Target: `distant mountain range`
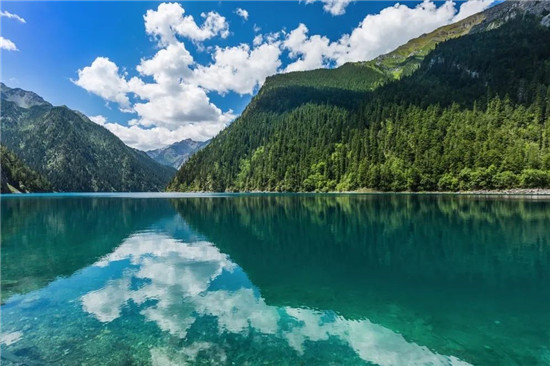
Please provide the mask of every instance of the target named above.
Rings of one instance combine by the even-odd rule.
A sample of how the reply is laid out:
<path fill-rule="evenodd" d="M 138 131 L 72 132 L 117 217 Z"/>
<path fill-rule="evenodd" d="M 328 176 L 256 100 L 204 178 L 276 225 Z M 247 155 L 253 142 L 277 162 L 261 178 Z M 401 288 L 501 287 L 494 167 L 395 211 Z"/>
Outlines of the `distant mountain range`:
<path fill-rule="evenodd" d="M 52 186 L 45 186 L 38 190 L 51 189 L 55 191 L 89 192 L 104 191 L 162 191 L 175 172 L 175 169 L 158 163 L 149 157 L 146 153 L 126 146 L 119 138 L 103 127 L 93 122 L 81 113 L 70 109 L 65 106 L 53 106 L 35 93 L 18 89 L 12 89 L 2 83 L 0 92 L 2 100 L 0 124 L 1 144 L 32 170 L 45 177 Z"/>
<path fill-rule="evenodd" d="M 149 156 L 159 163 L 165 165 L 170 166 L 174 168 L 179 169 L 183 163 L 187 161 L 192 154 L 207 146 L 210 140 L 199 142 L 201 141 L 195 141 L 191 139 L 187 139 L 180 141 L 163 148 L 152 150 L 146 152 Z"/>
<path fill-rule="evenodd" d="M 207 147 L 193 155 L 181 168 L 167 188 L 173 191 L 343 191 L 363 189 L 398 191 L 463 190 L 550 187 L 550 1 L 507 1 L 468 18 L 412 40 L 394 51 L 370 61 L 345 64 L 338 68 L 281 74 L 269 77 L 239 118 L 213 139 Z"/>

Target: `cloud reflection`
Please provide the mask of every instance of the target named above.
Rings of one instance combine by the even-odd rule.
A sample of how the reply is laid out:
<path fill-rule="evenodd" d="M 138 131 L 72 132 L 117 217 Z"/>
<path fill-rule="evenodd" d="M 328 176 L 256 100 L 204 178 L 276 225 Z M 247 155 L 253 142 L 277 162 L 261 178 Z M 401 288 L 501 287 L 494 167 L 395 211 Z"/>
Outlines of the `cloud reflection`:
<path fill-rule="evenodd" d="M 251 331 L 282 339 L 299 354 L 305 352 L 308 342 L 337 341 L 350 347 L 362 360 L 383 366 L 398 365 L 469 365 L 456 358 L 437 354 L 422 346 L 406 341 L 403 336 L 368 320 L 348 320 L 331 312 L 289 307 L 280 308 L 266 304 L 248 280 L 240 280 L 240 288 L 230 290 L 213 286 L 213 282 L 226 282 L 234 276 L 238 267 L 212 244 L 207 242 L 183 243 L 168 236 L 155 233 L 143 233 L 129 238 L 111 254 L 97 262 L 94 266 L 105 267 L 116 261 L 128 260 L 131 264 L 123 273 L 122 278 L 109 281 L 102 289 L 88 293 L 81 298 L 83 309 L 102 322 L 110 322 L 120 317 L 123 307 L 131 302 L 141 306 L 141 314 L 149 321 L 155 322 L 161 329 L 177 337 L 185 338 L 189 330 L 198 319 L 207 316 L 215 317 L 219 334 L 247 334 Z M 226 356 L 220 346 L 209 342 L 195 342 L 177 354 L 161 348 L 151 350 L 152 364 L 181 364 L 194 359 L 199 352 L 212 352 L 211 358 L 223 363 Z"/>

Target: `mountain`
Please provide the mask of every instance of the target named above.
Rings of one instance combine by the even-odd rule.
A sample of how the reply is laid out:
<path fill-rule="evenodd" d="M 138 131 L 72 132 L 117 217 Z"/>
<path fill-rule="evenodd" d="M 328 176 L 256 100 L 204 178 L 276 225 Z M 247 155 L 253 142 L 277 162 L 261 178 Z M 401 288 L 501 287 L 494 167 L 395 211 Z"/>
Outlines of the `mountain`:
<path fill-rule="evenodd" d="M 1 83 L 1 107 L 0 128 L 2 139 L 2 144 L 30 167 L 46 177 L 55 191 L 159 191 L 164 189 L 176 170 L 157 163 L 145 153 L 126 146 L 119 138 L 103 127 L 91 121 L 81 113 L 70 109 L 65 106 L 53 106 L 34 93 L 18 89 L 12 89 Z"/>
<path fill-rule="evenodd" d="M 24 192 L 24 193 L 35 192 L 42 192 L 51 191 L 51 185 L 45 177 L 31 169 L 11 152 L 3 146 L 0 146 L 0 157 L 1 193 Z"/>
<path fill-rule="evenodd" d="M 177 169 L 179 169 L 183 163 L 187 161 L 191 155 L 205 147 L 211 140 L 203 141 L 195 141 L 191 139 L 186 139 L 181 141 L 180 141 L 163 148 L 152 150 L 146 152 L 149 156 L 159 163 L 164 165 L 171 166 Z"/>
<path fill-rule="evenodd" d="M 550 185 L 550 32 L 550 2 L 514 2 L 500 4 L 455 24 L 444 27 L 409 42 L 389 54 L 368 62 L 350 63 L 336 69 L 289 73 L 270 77 L 239 118 L 184 164 L 167 188 L 174 191 L 322 191 L 367 189 L 401 191 L 465 190 L 522 187 L 545 187 Z"/>

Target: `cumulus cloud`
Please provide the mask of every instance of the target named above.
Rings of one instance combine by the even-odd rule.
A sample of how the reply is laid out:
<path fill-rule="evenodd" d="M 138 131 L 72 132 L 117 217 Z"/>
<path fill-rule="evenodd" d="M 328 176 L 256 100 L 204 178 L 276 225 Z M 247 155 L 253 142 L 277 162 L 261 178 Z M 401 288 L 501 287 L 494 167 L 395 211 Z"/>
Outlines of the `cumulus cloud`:
<path fill-rule="evenodd" d="M 144 17 L 146 33 L 155 38 L 160 49 L 152 57 L 142 59 L 135 69 L 138 75 L 131 77 L 107 57 L 97 57 L 90 65 L 78 70 L 78 78 L 73 82 L 88 91 L 118 105 L 122 111 L 135 113 L 139 116 L 126 126 L 103 121 L 103 125 L 129 145 L 141 149 L 157 148 L 187 138 L 203 141 L 214 136 L 236 117 L 231 109 L 223 111 L 211 102 L 207 93 L 214 91 L 222 94 L 232 91 L 241 94 L 251 94 L 268 76 L 277 72 L 280 65 L 279 56 L 282 50 L 269 36 L 265 43 L 251 47 L 245 43 L 235 46 L 215 47 L 210 64 L 198 64 L 186 47 L 183 38 L 198 42 L 217 36 L 224 38 L 230 33 L 225 18 L 214 12 L 203 13 L 204 22 L 199 28 L 191 15 L 184 16 L 185 10 L 178 3 L 161 3 L 156 10 L 148 10 Z M 94 117 L 98 122 L 103 120 Z"/>
<path fill-rule="evenodd" d="M 252 49 L 246 44 L 242 44 L 234 47 L 216 48 L 213 57 L 213 63 L 207 66 L 198 65 L 194 72 L 194 76 L 197 84 L 208 90 L 223 93 L 230 91 L 236 92 L 240 94 L 252 94 L 255 88 L 263 83 L 266 77 L 276 73 L 281 64 L 279 57 L 281 50 L 278 43 L 264 43 L 258 45 Z"/>
<path fill-rule="evenodd" d="M 248 21 L 249 14 L 247 10 L 241 8 L 237 8 L 235 12 L 235 13 L 246 21 L 247 19 Z"/>
<path fill-rule="evenodd" d="M 97 57 L 91 64 L 78 71 L 78 78 L 74 83 L 90 92 L 99 95 L 105 100 L 118 103 L 122 108 L 126 109 L 130 108 L 130 102 L 127 93 L 129 90 L 126 80 L 119 74 L 119 68 L 116 64 L 105 57 Z"/>
<path fill-rule="evenodd" d="M 354 0 L 306 0 L 306 4 L 310 4 L 319 1 L 323 3 L 323 7 L 324 11 L 329 13 L 333 15 L 333 16 L 342 15 L 345 13 L 346 7 Z"/>
<path fill-rule="evenodd" d="M 190 138 L 196 141 L 203 141 L 208 139 L 223 129 L 230 122 L 214 122 L 187 124 L 171 129 L 164 127 L 158 127 L 146 128 L 139 126 L 137 120 L 131 120 L 127 126 L 114 122 L 109 122 L 106 117 L 100 115 L 95 116 L 90 116 L 89 119 L 98 124 L 106 128 L 122 140 L 127 145 L 134 148 L 145 151 L 155 149 L 161 146 L 168 145 L 185 139 Z"/>
<path fill-rule="evenodd" d="M 0 36 L 0 49 L 3 49 L 9 51 L 18 51 L 18 49 L 15 44 L 15 43 L 8 39 L 4 38 Z"/>
<path fill-rule="evenodd" d="M 194 41 L 203 41 L 219 35 L 225 39 L 229 34 L 228 24 L 225 18 L 216 12 L 202 13 L 203 23 L 200 27 L 191 15 L 184 16 L 185 10 L 179 3 L 163 3 L 158 6 L 157 10 L 148 10 L 144 17 L 146 33 L 158 39 L 160 45 L 165 46 L 169 44 L 177 42 L 176 36 L 188 38 Z"/>
<path fill-rule="evenodd" d="M 172 93 L 167 93 L 163 89 L 159 94 L 152 97 L 146 102 L 134 104 L 134 109 L 141 117 L 140 124 L 144 126 L 160 126 L 172 129 L 177 128 L 183 124 L 225 122 L 232 117 L 231 111 L 224 113 L 210 101 L 205 91 L 201 88 L 194 85 L 182 84 Z"/>
<path fill-rule="evenodd" d="M 16 14 L 11 13 L 7 11 L 0 11 L 0 17 L 4 17 L 18 21 L 22 23 L 26 23 L 26 20 L 18 15 Z"/>
<path fill-rule="evenodd" d="M 155 82 L 149 83 L 137 76 L 128 79 L 125 74 L 121 74 L 119 67 L 107 58 L 98 56 L 90 65 L 78 71 L 78 78 L 74 83 L 108 101 L 117 103 L 123 111 L 130 111 L 138 114 L 139 118 L 134 121 L 129 128 L 116 123 L 104 124 L 107 128 L 129 145 L 140 149 L 157 147 L 179 141 L 185 138 L 205 140 L 215 135 L 235 117 L 231 110 L 223 112 L 210 101 L 205 89 L 185 80 L 194 76 L 190 66 L 194 60 L 181 42 L 171 44 L 160 50 L 151 59 L 142 59 L 136 69 L 142 77 L 151 77 Z"/>
<path fill-rule="evenodd" d="M 444 25 L 451 23 L 455 14 L 455 9 L 452 2 L 448 1 L 438 7 L 432 1 L 425 1 L 412 9 L 404 4 L 386 8 L 376 15 L 368 15 L 348 37 L 344 37 L 338 42 L 342 49 L 337 50 L 335 57 L 338 65 L 350 61 L 369 60 L 379 55 L 390 51 L 411 39 Z"/>
<path fill-rule="evenodd" d="M 489 7 L 496 0 L 470 0 L 465 2 L 461 5 L 460 10 L 457 15 L 453 18 L 453 22 L 459 21 L 479 12 Z"/>
<path fill-rule="evenodd" d="M 156 82 L 160 84 L 173 83 L 180 83 L 183 78 L 189 77 L 192 73 L 190 67 L 193 63 L 193 58 L 189 52 L 185 47 L 183 43 L 174 43 L 176 44 L 171 44 L 157 52 L 151 59 L 142 59 L 140 64 L 136 68 L 141 75 L 152 76 Z"/>
<path fill-rule="evenodd" d="M 157 148 L 187 138 L 204 140 L 212 137 L 236 118 L 232 110 L 223 110 L 210 101 L 209 93 L 215 92 L 222 96 L 232 91 L 241 95 L 253 94 L 268 76 L 281 72 L 308 70 L 317 68 L 338 66 L 351 61 L 366 61 L 388 52 L 411 39 L 450 23 L 460 20 L 489 6 L 493 0 L 468 0 L 458 10 L 450 0 L 438 6 L 431 0 L 426 0 L 415 7 L 399 4 L 385 8 L 379 14 L 369 14 L 350 32 L 335 40 L 319 34 L 310 35 L 307 25 L 301 23 L 293 30 L 261 34 L 257 28 L 251 45 L 244 43 L 225 46 L 211 46 L 206 49 L 211 53 L 211 62 L 199 63 L 187 48 L 186 40 L 200 51 L 205 49 L 200 42 L 216 37 L 225 38 L 230 34 L 226 18 L 215 12 L 201 13 L 203 23 L 199 25 L 191 15 L 186 15 L 183 7 L 177 3 L 160 3 L 156 9 L 148 10 L 144 16 L 145 30 L 156 42 L 158 49 L 154 55 L 140 60 L 132 76 L 108 57 L 97 57 L 90 65 L 78 70 L 78 77 L 74 83 L 108 102 L 116 103 L 122 111 L 138 114 L 128 126 L 106 122 L 105 126 L 131 146 L 139 148 Z M 2 41 L 2 47 L 16 49 L 15 45 Z M 246 17 L 245 9 L 236 9 L 239 15 Z M 290 60 L 284 67 L 281 61 L 285 55 Z"/>
<path fill-rule="evenodd" d="M 307 36 L 308 29 L 304 24 L 300 24 L 298 27 L 290 32 L 283 43 L 284 48 L 288 50 L 290 58 L 294 59 L 298 58 L 298 60 L 288 65 L 285 70 L 287 72 L 294 71 L 307 70 L 325 67 L 340 46 L 335 43 L 331 43 L 328 38 L 320 35 Z"/>
<path fill-rule="evenodd" d="M 286 71 L 306 70 L 334 64 L 338 66 L 347 62 L 364 61 L 372 59 L 382 54 L 389 52 L 410 40 L 437 28 L 463 19 L 488 7 L 494 1 L 490 0 L 470 0 L 463 3 L 458 11 L 452 1 L 447 1 L 439 7 L 431 0 L 426 0 L 413 8 L 398 3 L 393 6 L 383 9 L 379 14 L 368 14 L 351 33 L 343 35 L 339 40 L 331 42 L 325 37 L 317 35 L 309 36 L 307 27 L 302 24 L 288 34 L 284 44 L 296 61 L 287 66 Z"/>

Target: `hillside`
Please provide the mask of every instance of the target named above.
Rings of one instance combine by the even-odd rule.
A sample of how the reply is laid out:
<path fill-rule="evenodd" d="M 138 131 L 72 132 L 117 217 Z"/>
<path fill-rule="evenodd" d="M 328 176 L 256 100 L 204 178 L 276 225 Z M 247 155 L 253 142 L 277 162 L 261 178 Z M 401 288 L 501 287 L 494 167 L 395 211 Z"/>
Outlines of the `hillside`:
<path fill-rule="evenodd" d="M 126 146 L 119 138 L 103 127 L 91 121 L 81 113 L 63 106 L 55 107 L 34 93 L 18 89 L 13 89 L 1 84 L 1 98 L 2 96 L 0 127 L 3 145 L 13 152 L 31 168 L 44 175 L 51 183 L 53 191 L 93 192 L 98 191 L 162 191 L 176 170 L 157 163 L 145 153 Z"/>
<path fill-rule="evenodd" d="M 1 180 L 0 184 L 1 188 L 1 193 L 15 193 L 20 192 L 24 193 L 35 192 L 44 192 L 51 191 L 51 185 L 46 178 L 28 167 L 28 166 L 3 146 L 0 146 L 0 170 Z"/>
<path fill-rule="evenodd" d="M 163 148 L 152 150 L 146 152 L 149 156 L 159 163 L 165 165 L 170 166 L 174 168 L 179 169 L 183 163 L 189 159 L 191 155 L 205 147 L 209 142 L 211 140 L 203 141 L 195 141 L 191 139 L 187 139 L 180 141 Z"/>
<path fill-rule="evenodd" d="M 550 31 L 546 25 L 550 11 L 549 2 L 508 2 L 414 40 L 387 55 L 366 63 L 347 64 L 338 69 L 286 74 L 270 77 L 239 119 L 213 139 L 208 147 L 194 155 L 180 170 L 167 189 L 178 191 L 200 190 L 213 191 L 317 191 L 371 189 L 401 191 L 458 190 L 524 187 L 545 187 L 550 185 Z"/>

